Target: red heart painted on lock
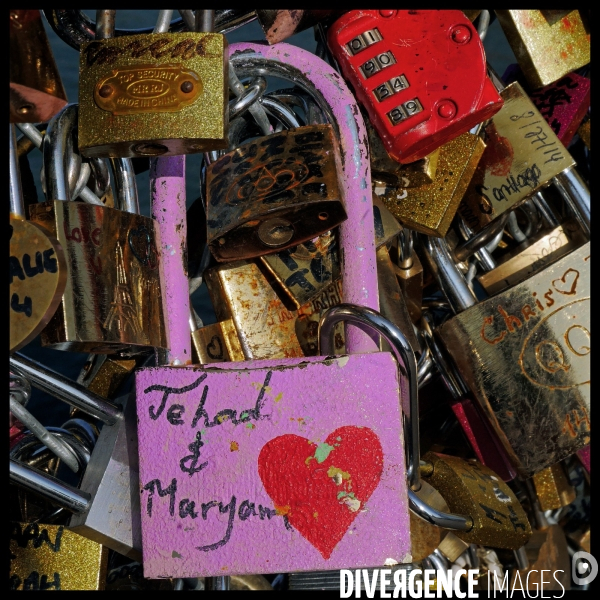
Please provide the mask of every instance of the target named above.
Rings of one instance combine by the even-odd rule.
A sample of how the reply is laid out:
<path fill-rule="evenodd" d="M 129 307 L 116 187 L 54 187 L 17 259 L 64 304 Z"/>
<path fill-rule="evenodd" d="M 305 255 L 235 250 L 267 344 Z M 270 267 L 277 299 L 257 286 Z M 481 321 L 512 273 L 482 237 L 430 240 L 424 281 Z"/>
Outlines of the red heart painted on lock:
<path fill-rule="evenodd" d="M 383 469 L 383 451 L 377 435 L 370 428 L 355 426 L 344 426 L 333 431 L 322 444 L 317 444 L 305 438 L 292 434 L 276 437 L 263 446 L 258 458 L 258 473 L 278 513 L 286 516 L 289 523 L 327 559 L 353 522 L 365 508 L 365 504 L 378 486 Z"/>

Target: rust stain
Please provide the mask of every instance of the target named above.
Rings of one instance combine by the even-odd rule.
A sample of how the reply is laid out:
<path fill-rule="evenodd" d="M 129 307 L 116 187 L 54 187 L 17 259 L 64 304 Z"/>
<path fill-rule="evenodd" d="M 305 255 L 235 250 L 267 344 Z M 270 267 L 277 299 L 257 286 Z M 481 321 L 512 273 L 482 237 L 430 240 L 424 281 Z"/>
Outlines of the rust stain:
<path fill-rule="evenodd" d="M 239 449 L 239 444 L 235 441 L 231 441 L 230 444 L 230 450 L 231 452 L 238 451 Z"/>
<path fill-rule="evenodd" d="M 291 507 L 288 505 L 283 506 L 279 506 L 275 505 L 275 510 L 277 515 L 282 516 L 287 515 L 289 512 Z"/>

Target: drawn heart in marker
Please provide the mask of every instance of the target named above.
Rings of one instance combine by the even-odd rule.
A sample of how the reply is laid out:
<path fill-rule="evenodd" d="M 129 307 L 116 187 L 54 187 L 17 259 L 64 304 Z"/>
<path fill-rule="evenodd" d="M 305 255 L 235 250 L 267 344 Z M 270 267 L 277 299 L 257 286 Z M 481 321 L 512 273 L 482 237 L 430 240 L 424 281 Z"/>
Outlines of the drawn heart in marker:
<path fill-rule="evenodd" d="M 552 281 L 553 287 L 560 293 L 566 295 L 573 295 L 576 291 L 576 287 L 579 276 L 579 272 L 575 269 L 569 268 L 563 275 L 560 279 L 556 279 Z"/>
<path fill-rule="evenodd" d="M 220 339 L 217 335 L 213 335 L 210 342 L 207 346 L 207 352 L 210 358 L 217 360 L 222 359 L 224 355 L 223 350 L 222 344 Z"/>
<path fill-rule="evenodd" d="M 266 490 L 273 501 L 278 514 L 286 514 L 289 523 L 327 559 L 361 511 L 379 483 L 383 468 L 383 451 L 377 435 L 369 428 L 354 426 L 344 426 L 333 431 L 322 444 L 318 445 L 305 438 L 291 434 L 276 437 L 263 446 L 258 458 L 258 472 Z"/>
<path fill-rule="evenodd" d="M 128 243 L 134 255 L 142 265 L 154 269 L 157 265 L 157 258 L 153 243 L 153 239 L 150 232 L 146 226 L 143 225 L 138 228 L 131 228 L 128 235 Z"/>

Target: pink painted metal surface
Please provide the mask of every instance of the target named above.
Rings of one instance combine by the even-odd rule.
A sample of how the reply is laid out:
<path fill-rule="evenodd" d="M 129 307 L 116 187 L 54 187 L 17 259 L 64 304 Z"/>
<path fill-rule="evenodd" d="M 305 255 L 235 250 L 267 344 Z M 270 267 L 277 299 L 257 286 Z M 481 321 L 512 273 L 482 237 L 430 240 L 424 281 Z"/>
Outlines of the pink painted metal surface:
<path fill-rule="evenodd" d="M 289 44 L 281 43 L 271 46 L 242 42 L 229 45 L 230 59 L 243 55 L 244 60 L 250 60 L 254 56 L 285 64 L 288 71 L 294 68 L 299 71 L 299 78 L 313 87 L 325 100 L 330 108 L 340 138 L 341 162 L 340 168 L 345 196 L 345 206 L 348 219 L 340 225 L 341 267 L 343 282 L 343 301 L 379 310 L 374 227 L 369 149 L 364 121 L 354 97 L 341 76 L 326 63 L 310 52 Z M 349 353 L 376 351 L 377 345 L 370 336 L 353 326 L 347 325 L 346 347 Z"/>
<path fill-rule="evenodd" d="M 192 362 L 189 322 L 189 285 L 187 275 L 187 266 L 184 261 L 187 254 L 185 250 L 187 227 L 186 214 L 185 155 L 152 159 L 150 163 L 151 215 L 157 222 L 160 230 L 161 248 L 161 278 L 163 286 L 163 306 L 167 336 L 168 363 L 174 365 L 186 365 Z"/>
<path fill-rule="evenodd" d="M 253 361 L 247 370 L 236 363 L 181 369 L 169 367 L 140 369 L 136 374 L 144 577 L 150 578 L 208 576 L 381 566 L 411 560 L 406 477 L 397 366 L 390 353 L 371 353 L 333 358 L 288 359 Z"/>
<path fill-rule="evenodd" d="M 590 462 L 591 457 L 590 450 L 590 446 L 589 444 L 577 452 L 578 457 L 586 470 L 590 474 Z"/>

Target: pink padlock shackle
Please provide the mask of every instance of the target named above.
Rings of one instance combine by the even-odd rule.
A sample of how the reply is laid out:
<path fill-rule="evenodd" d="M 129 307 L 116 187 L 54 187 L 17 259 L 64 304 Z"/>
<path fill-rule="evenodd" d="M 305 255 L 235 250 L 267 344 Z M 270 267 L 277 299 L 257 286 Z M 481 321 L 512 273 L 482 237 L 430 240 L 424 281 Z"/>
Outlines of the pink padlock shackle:
<path fill-rule="evenodd" d="M 366 128 L 359 108 L 353 95 L 340 75 L 325 62 L 312 53 L 292 45 L 281 43 L 272 46 L 242 42 L 229 45 L 229 56 L 230 64 L 240 78 L 259 75 L 269 75 L 290 80 L 311 95 L 327 116 L 340 141 L 341 164 L 337 166 L 340 172 L 348 219 L 340 225 L 342 292 L 344 302 L 359 305 L 378 311 L 379 307 L 370 164 Z M 355 327 L 347 327 L 346 348 L 349 353 L 370 352 L 378 349 L 376 344 L 368 334 Z"/>

